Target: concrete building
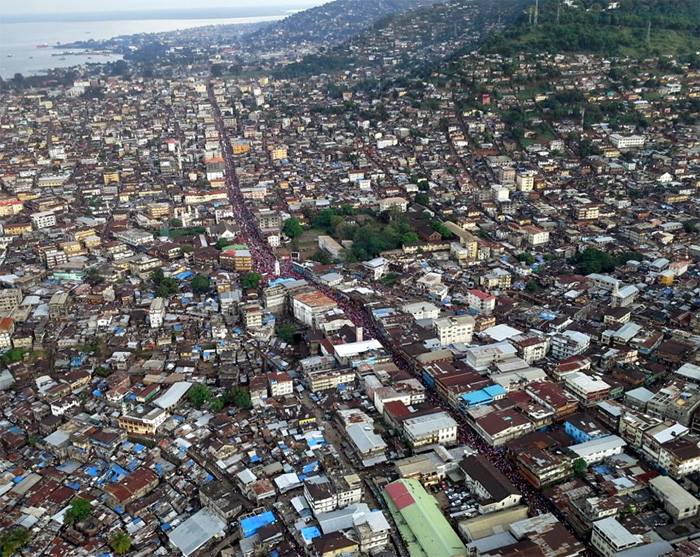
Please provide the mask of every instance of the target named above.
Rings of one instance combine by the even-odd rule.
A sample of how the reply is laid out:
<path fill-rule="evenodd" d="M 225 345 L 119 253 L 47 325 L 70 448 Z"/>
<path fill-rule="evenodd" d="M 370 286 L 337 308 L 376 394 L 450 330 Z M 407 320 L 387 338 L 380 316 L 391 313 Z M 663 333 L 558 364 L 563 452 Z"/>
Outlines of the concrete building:
<path fill-rule="evenodd" d="M 593 523 L 593 530 L 591 536 L 591 545 L 604 557 L 613 557 L 619 552 L 638 546 L 642 543 L 642 536 L 630 533 L 615 517 L 608 517 Z"/>
<path fill-rule="evenodd" d="M 466 548 L 439 508 L 436 501 L 417 480 L 402 479 L 388 485 L 384 490 L 383 495 L 399 532 L 406 544 L 416 544 L 415 554 L 419 555 L 447 557 L 464 557 L 468 555 Z"/>
<path fill-rule="evenodd" d="M 653 493 L 663 504 L 666 511 L 677 521 L 695 517 L 698 513 L 700 506 L 700 501 L 670 477 L 666 476 L 658 476 L 649 481 L 649 486 Z"/>
<path fill-rule="evenodd" d="M 472 316 L 466 315 L 461 316 L 453 316 L 441 318 L 434 321 L 434 328 L 441 346 L 448 346 L 452 344 L 461 343 L 469 344 L 471 342 L 475 324 L 475 320 Z"/>
<path fill-rule="evenodd" d="M 414 450 L 433 444 L 448 445 L 456 443 L 457 439 L 457 423 L 450 415 L 445 412 L 437 412 L 433 413 L 404 420 L 402 424 L 404 433 L 409 444 Z"/>
<path fill-rule="evenodd" d="M 159 328 L 163 325 L 165 314 L 165 302 L 163 298 L 158 297 L 153 299 L 150 305 L 148 317 L 151 328 Z"/>

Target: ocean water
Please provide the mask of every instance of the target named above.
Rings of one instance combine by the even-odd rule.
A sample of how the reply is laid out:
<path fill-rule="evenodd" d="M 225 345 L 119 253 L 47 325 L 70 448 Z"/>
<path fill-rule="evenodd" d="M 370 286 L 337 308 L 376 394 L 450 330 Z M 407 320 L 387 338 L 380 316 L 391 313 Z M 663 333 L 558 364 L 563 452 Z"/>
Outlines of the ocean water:
<path fill-rule="evenodd" d="M 26 76 L 39 74 L 51 68 L 68 67 L 90 62 L 101 62 L 118 60 L 121 56 L 112 55 L 108 56 L 96 54 L 82 55 L 74 54 L 63 56 L 61 49 L 49 48 L 39 48 L 38 45 L 47 44 L 51 46 L 89 39 L 101 40 L 123 35 L 146 33 L 157 33 L 210 25 L 242 24 L 278 20 L 289 14 L 287 9 L 276 15 L 253 16 L 233 18 L 187 19 L 131 19 L 64 21 L 30 21 L 12 22 L 0 20 L 0 75 L 4 79 L 9 79 L 17 73 L 21 73 Z"/>

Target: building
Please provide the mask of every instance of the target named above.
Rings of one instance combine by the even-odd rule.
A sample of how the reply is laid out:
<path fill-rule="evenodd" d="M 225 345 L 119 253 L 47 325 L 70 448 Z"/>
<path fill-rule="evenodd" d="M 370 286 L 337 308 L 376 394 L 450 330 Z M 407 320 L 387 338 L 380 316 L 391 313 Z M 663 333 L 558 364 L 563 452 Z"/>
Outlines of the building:
<path fill-rule="evenodd" d="M 339 388 L 341 386 L 354 384 L 356 377 L 355 370 L 347 368 L 333 369 L 309 370 L 304 372 L 305 382 L 310 391 L 315 393 L 321 391 Z"/>
<path fill-rule="evenodd" d="M 31 215 L 32 222 L 36 230 L 40 230 L 45 228 L 49 228 L 55 226 L 57 222 L 55 213 L 52 211 L 43 211 L 39 212 L 33 213 Z"/>
<path fill-rule="evenodd" d="M 572 476 L 573 472 L 572 460 L 564 455 L 541 449 L 537 447 L 527 447 L 518 451 L 516 458 L 520 472 L 536 488 L 540 489 L 564 480 Z"/>
<path fill-rule="evenodd" d="M 516 186 L 519 191 L 525 192 L 529 192 L 534 189 L 534 185 L 536 173 L 530 169 L 525 171 L 521 171 L 516 174 Z"/>
<path fill-rule="evenodd" d="M 59 319 L 66 316 L 70 307 L 70 298 L 68 292 L 55 292 L 49 300 L 49 317 L 52 319 Z"/>
<path fill-rule="evenodd" d="M 145 405 L 138 405 L 124 410 L 123 414 L 118 419 L 118 423 L 119 427 L 125 430 L 130 434 L 143 435 L 155 435 L 159 426 L 165 422 L 168 416 L 167 412 L 163 409 L 158 407 Z"/>
<path fill-rule="evenodd" d="M 12 345 L 12 335 L 14 334 L 15 328 L 14 320 L 9 317 L 2 317 L 0 320 L 0 348 L 10 348 Z"/>
<path fill-rule="evenodd" d="M 23 297 L 21 289 L 17 288 L 7 288 L 5 289 L 0 289 L 0 312 L 5 313 L 9 313 L 21 304 Z"/>
<path fill-rule="evenodd" d="M 165 302 L 163 298 L 158 297 L 153 299 L 150 305 L 148 314 L 149 322 L 151 328 L 159 328 L 163 325 L 165 314 Z"/>
<path fill-rule="evenodd" d="M 496 307 L 496 297 L 492 295 L 477 289 L 469 289 L 467 292 L 467 303 L 470 308 L 484 315 L 490 315 Z"/>
<path fill-rule="evenodd" d="M 645 143 L 645 139 L 643 136 L 637 135 L 624 136 L 618 133 L 614 133 L 610 135 L 610 140 L 613 145 L 619 149 L 633 149 L 640 148 L 644 147 Z"/>
<path fill-rule="evenodd" d="M 445 445 L 450 445 L 456 443 L 457 439 L 457 423 L 450 415 L 445 412 L 437 412 L 407 419 L 402 422 L 403 432 L 409 444 L 413 450 L 417 450 L 423 447 L 434 444 Z"/>
<path fill-rule="evenodd" d="M 592 376 L 581 372 L 576 371 L 564 375 L 563 379 L 565 387 L 579 402 L 583 406 L 593 406 L 598 402 L 608 398 L 612 387 L 607 383 L 596 376 Z"/>
<path fill-rule="evenodd" d="M 318 290 L 314 290 L 297 294 L 292 297 L 292 309 L 295 320 L 296 319 L 305 325 L 311 327 L 316 327 L 320 316 L 330 310 L 337 308 L 337 303 L 332 299 Z"/>
<path fill-rule="evenodd" d="M 481 455 L 473 455 L 465 458 L 460 462 L 460 467 L 465 476 L 465 482 L 468 489 L 478 500 L 478 506 L 480 514 L 487 514 L 493 512 L 500 511 L 519 504 L 523 496 L 513 485 L 494 465 Z"/>
<path fill-rule="evenodd" d="M 593 530 L 591 536 L 591 545 L 604 557 L 613 557 L 619 552 L 638 546 L 642 543 L 642 536 L 630 533 L 615 517 L 608 517 L 593 523 Z"/>
<path fill-rule="evenodd" d="M 670 477 L 664 476 L 657 476 L 649 481 L 649 487 L 654 494 L 663 504 L 666 511 L 677 521 L 695 517 L 698 513 L 700 506 L 700 501 Z"/>
<path fill-rule="evenodd" d="M 269 373 L 267 377 L 268 379 L 269 397 L 281 397 L 291 395 L 294 391 L 293 382 L 290 376 L 285 372 L 279 372 L 275 373 Z"/>
<path fill-rule="evenodd" d="M 440 510 L 435 499 L 428 493 L 418 480 L 401 479 L 386 486 L 383 492 L 383 496 L 396 525 L 399 533 L 406 544 L 412 548 L 411 555 L 417 557 L 464 557 L 468 555 L 467 549 Z"/>
<path fill-rule="evenodd" d="M 578 331 L 566 330 L 561 333 L 555 334 L 550 337 L 550 342 L 551 354 L 553 358 L 561 360 L 566 359 L 584 352 L 590 347 L 590 337 L 587 335 Z"/>
<path fill-rule="evenodd" d="M 616 435 L 607 435 L 590 441 L 570 446 L 568 449 L 574 456 L 574 458 L 581 458 L 589 465 L 600 462 L 609 457 L 616 455 L 621 454 L 627 444 L 625 440 Z"/>
<path fill-rule="evenodd" d="M 436 319 L 434 322 L 434 328 L 441 346 L 448 346 L 452 344 L 461 343 L 469 344 L 471 342 L 475 324 L 475 320 L 472 316 L 466 315 L 461 316 L 452 316 Z"/>

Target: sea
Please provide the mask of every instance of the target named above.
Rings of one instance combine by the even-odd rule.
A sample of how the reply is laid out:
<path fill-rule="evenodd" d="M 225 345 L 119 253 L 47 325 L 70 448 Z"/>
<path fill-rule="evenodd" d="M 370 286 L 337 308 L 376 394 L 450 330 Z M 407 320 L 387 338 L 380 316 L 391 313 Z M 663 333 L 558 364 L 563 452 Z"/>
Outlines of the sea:
<path fill-rule="evenodd" d="M 41 74 L 52 68 L 68 67 L 91 62 L 104 62 L 118 60 L 121 56 L 92 53 L 63 55 L 61 49 L 46 47 L 42 45 L 54 46 L 79 41 L 108 39 L 117 36 L 145 33 L 158 33 L 211 25 L 243 24 L 279 20 L 296 10 L 293 6 L 288 5 L 279 8 L 279 13 L 270 13 L 270 8 L 260 9 L 260 15 L 252 15 L 249 9 L 244 17 L 231 17 L 187 18 L 177 19 L 151 17 L 140 19 L 132 13 L 106 20 L 103 14 L 96 14 L 93 20 L 84 14 L 75 20 L 65 19 L 55 21 L 39 18 L 28 21 L 13 21 L 0 15 L 0 76 L 4 79 L 12 78 L 17 72 L 27 76 Z"/>

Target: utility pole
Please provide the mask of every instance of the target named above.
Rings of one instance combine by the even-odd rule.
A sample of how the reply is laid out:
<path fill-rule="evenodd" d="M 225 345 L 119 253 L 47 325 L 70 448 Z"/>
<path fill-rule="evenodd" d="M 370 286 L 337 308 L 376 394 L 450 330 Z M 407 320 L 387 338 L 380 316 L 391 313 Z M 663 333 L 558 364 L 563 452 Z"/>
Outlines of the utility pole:
<path fill-rule="evenodd" d="M 650 46 L 651 30 L 651 21 L 649 18 L 648 22 L 646 38 L 647 45 L 648 47 Z"/>
<path fill-rule="evenodd" d="M 534 22 L 534 26 L 537 26 L 538 22 L 539 8 L 539 0 L 535 0 L 535 5 Z"/>
<path fill-rule="evenodd" d="M 559 25 L 560 23 L 560 16 L 561 6 L 561 2 L 558 2 L 557 7 L 556 24 Z"/>

